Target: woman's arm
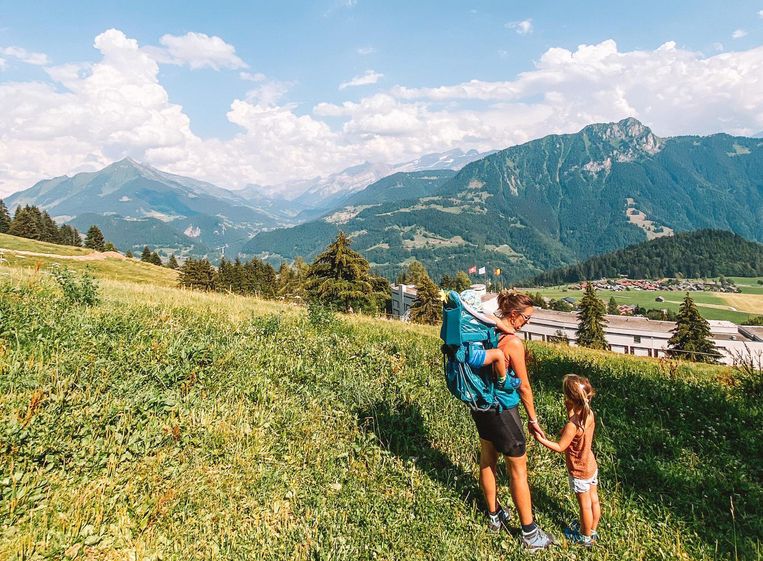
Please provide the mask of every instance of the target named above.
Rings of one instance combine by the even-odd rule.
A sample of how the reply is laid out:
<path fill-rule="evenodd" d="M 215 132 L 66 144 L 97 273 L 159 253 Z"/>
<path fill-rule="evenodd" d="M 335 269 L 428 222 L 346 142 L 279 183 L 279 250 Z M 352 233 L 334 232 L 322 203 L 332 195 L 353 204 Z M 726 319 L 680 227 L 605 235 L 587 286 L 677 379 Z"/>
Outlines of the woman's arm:
<path fill-rule="evenodd" d="M 506 346 L 505 353 L 509 359 L 511 367 L 522 382 L 518 389 L 519 395 L 528 416 L 528 422 L 533 433 L 536 432 L 545 438 L 545 434 L 538 423 L 536 411 L 534 405 L 534 399 L 525 360 L 525 349 L 521 340 L 517 337 L 507 337 L 508 340 Z"/>
<path fill-rule="evenodd" d="M 549 449 L 556 452 L 562 453 L 568 448 L 576 434 L 578 428 L 573 422 L 568 422 L 563 429 L 558 442 L 551 441 L 544 436 L 536 435 L 536 440 Z"/>
<path fill-rule="evenodd" d="M 486 314 L 487 316 L 496 323 L 496 328 L 501 332 L 507 334 L 512 334 L 516 331 L 511 327 L 509 323 L 499 318 L 493 314 Z"/>

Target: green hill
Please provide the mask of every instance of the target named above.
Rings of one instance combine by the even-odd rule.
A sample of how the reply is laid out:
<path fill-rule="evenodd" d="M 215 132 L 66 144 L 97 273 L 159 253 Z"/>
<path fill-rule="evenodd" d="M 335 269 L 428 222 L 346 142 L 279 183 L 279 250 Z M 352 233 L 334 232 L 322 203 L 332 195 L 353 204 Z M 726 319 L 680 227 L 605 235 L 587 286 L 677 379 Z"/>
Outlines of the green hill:
<path fill-rule="evenodd" d="M 526 559 L 516 534 L 495 536 L 486 532 L 477 478 L 478 438 L 467 410 L 444 390 L 436 330 L 349 316 L 321 326 L 312 325 L 303 309 L 255 299 L 101 280 L 105 300 L 94 308 L 79 308 L 64 302 L 58 289 L 45 278 L 0 279 L 0 418 L 2 483 L 0 559 L 86 559 Z M 679 365 L 675 373 L 656 361 L 533 344 L 532 380 L 545 429 L 554 434 L 564 423 L 559 380 L 570 370 L 590 377 L 599 393 L 593 404 L 599 419 L 595 448 L 601 465 L 602 545 L 583 555 L 588 559 L 753 559 L 761 553 L 763 488 L 760 386 L 738 380 L 726 368 Z M 531 443 L 529 447 L 530 479 L 538 522 L 557 535 L 578 510 L 568 489 L 563 459 Z M 561 547 L 552 558 L 577 558 L 584 552 Z M 508 483 L 501 472 L 501 500 L 508 504 Z"/>
<path fill-rule="evenodd" d="M 607 277 L 615 278 L 622 274 L 632 278 L 658 278 L 682 276 L 686 278 L 709 278 L 721 276 L 743 276 L 747 277 L 763 275 L 763 244 L 748 241 L 730 232 L 711 230 L 700 230 L 657 239 L 628 247 L 622 250 L 594 257 L 575 265 L 550 271 L 536 276 L 526 284 L 545 286 Z"/>
<path fill-rule="evenodd" d="M 389 202 L 368 208 L 357 207 L 337 218 L 299 225 L 298 236 L 286 229 L 258 233 L 244 248 L 249 253 L 291 258 L 301 255 L 311 259 L 327 232 L 342 229 L 354 238 L 354 246 L 376 265 L 377 271 L 392 278 L 411 257 L 423 262 L 435 278 L 477 265 L 503 269 L 502 281 L 514 281 L 676 231 L 712 228 L 729 230 L 750 240 L 763 241 L 763 143 L 758 139 L 726 136 L 660 138 L 633 118 L 614 123 L 592 125 L 575 134 L 553 135 L 500 151 L 468 165 L 433 194 L 414 201 Z"/>

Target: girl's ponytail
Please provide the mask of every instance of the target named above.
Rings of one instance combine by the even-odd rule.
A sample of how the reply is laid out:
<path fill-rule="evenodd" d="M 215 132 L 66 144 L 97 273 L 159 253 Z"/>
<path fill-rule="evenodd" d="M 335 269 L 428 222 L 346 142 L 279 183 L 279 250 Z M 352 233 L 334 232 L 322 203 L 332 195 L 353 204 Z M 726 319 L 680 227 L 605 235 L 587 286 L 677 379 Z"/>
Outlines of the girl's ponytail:
<path fill-rule="evenodd" d="M 580 428 L 584 429 L 588 418 L 592 410 L 590 405 L 590 401 L 596 393 L 587 378 L 572 374 L 566 374 L 563 380 L 563 391 L 566 398 L 573 403 L 575 407 L 581 410 L 579 417 L 580 423 Z"/>

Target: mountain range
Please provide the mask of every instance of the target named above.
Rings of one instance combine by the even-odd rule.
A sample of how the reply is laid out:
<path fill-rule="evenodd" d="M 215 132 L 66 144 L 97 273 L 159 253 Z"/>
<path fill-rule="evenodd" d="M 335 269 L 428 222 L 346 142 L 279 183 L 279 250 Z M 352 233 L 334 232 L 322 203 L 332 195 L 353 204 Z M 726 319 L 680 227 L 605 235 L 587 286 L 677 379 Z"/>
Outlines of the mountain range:
<path fill-rule="evenodd" d="M 711 228 L 731 231 L 751 240 L 763 241 L 763 140 L 723 134 L 661 138 L 633 117 L 613 123 L 591 125 L 574 134 L 552 135 L 503 150 L 466 165 L 454 176 L 431 188 L 425 195 L 407 199 L 369 201 L 336 209 L 320 218 L 290 228 L 261 232 L 241 249 L 245 253 L 273 259 L 315 256 L 340 229 L 346 232 L 379 273 L 392 277 L 412 257 L 424 263 L 435 278 L 477 265 L 485 267 L 508 282 L 677 231 Z"/>
<path fill-rule="evenodd" d="M 475 151 L 465 152 L 454 150 L 395 165 L 365 163 L 322 178 L 269 187 L 250 186 L 236 192 L 205 182 L 164 172 L 127 158 L 114 163 L 101 170 L 40 181 L 29 189 L 11 195 L 4 200 L 9 209 L 29 204 L 39 206 L 60 222 L 69 222 L 84 231 L 92 224 L 98 225 L 106 237 L 120 249 L 140 250 L 146 243 L 165 252 L 218 258 L 222 253 L 232 258 L 255 233 L 280 226 L 290 226 L 323 214 L 334 205 L 349 199 L 368 185 L 396 170 L 427 170 L 437 165 L 459 167 L 482 156 Z"/>

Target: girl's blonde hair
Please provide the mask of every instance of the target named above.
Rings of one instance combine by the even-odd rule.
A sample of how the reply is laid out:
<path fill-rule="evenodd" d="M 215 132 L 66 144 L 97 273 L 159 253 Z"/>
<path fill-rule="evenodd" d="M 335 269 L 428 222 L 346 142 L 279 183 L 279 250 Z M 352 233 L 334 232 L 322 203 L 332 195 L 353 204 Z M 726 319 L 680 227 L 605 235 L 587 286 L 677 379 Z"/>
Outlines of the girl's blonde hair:
<path fill-rule="evenodd" d="M 587 378 L 573 374 L 566 374 L 563 379 L 563 391 L 565 398 L 569 400 L 575 408 L 581 410 L 579 417 L 581 428 L 585 428 L 588 416 L 591 412 L 590 401 L 597 394 Z"/>

